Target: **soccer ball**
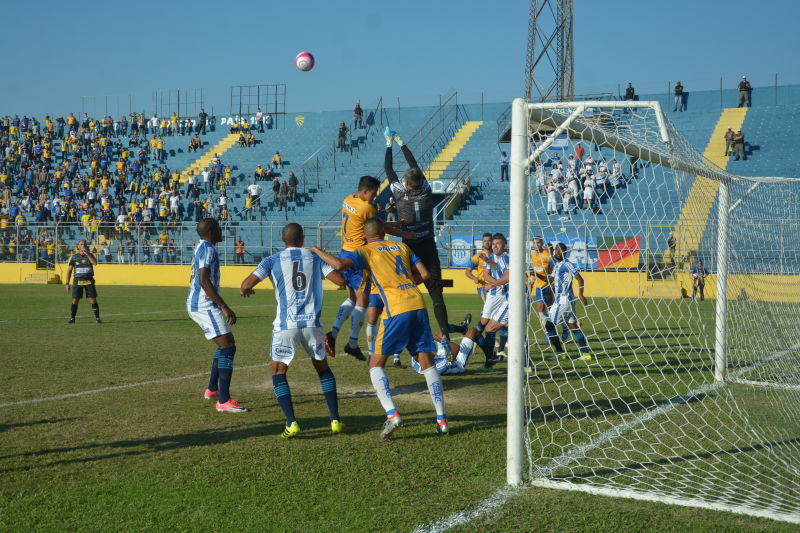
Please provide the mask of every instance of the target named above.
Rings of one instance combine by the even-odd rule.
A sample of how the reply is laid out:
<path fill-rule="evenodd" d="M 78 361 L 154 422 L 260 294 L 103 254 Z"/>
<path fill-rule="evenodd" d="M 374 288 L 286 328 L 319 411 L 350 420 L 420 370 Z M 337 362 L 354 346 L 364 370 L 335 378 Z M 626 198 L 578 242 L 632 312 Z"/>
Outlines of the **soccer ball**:
<path fill-rule="evenodd" d="M 315 62 L 314 58 L 312 54 L 306 51 L 299 53 L 296 57 L 296 67 L 302 71 L 310 71 L 314 66 Z"/>

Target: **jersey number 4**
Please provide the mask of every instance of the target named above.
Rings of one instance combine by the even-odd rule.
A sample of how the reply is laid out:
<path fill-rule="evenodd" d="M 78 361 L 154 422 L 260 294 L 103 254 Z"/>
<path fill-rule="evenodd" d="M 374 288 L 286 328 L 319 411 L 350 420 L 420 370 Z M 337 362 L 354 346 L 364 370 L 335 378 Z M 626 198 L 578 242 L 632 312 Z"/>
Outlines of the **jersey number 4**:
<path fill-rule="evenodd" d="M 293 287 L 296 292 L 305 291 L 307 284 L 307 278 L 306 274 L 299 270 L 300 262 L 298 261 L 293 261 L 292 276 L 292 283 Z"/>

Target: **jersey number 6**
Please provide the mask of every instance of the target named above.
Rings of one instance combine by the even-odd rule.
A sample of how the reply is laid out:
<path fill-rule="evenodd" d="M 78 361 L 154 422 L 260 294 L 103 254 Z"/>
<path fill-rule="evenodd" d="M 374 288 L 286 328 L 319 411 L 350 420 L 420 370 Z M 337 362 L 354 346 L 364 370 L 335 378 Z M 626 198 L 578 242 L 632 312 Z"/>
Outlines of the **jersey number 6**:
<path fill-rule="evenodd" d="M 293 265 L 292 274 L 292 283 L 293 287 L 296 292 L 304 291 L 307 285 L 307 279 L 306 274 L 299 270 L 300 261 L 295 261 L 291 264 Z"/>

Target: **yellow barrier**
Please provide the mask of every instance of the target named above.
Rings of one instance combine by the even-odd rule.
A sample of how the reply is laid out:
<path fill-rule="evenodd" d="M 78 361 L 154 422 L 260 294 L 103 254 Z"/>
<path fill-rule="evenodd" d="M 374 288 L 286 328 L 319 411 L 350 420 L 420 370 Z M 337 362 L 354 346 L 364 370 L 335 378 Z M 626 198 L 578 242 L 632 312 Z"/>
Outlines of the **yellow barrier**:
<path fill-rule="evenodd" d="M 95 268 L 95 277 L 98 285 L 169 286 L 188 287 L 191 271 L 190 265 L 146 265 L 100 264 Z M 784 275 L 730 275 L 729 279 L 728 292 L 730 299 L 745 298 L 758 301 L 783 302 L 800 302 L 800 276 Z M 647 288 L 650 282 L 646 273 L 640 272 L 582 272 L 586 284 L 585 293 L 587 297 L 624 298 L 650 297 Z M 40 274 L 46 271 L 36 269 L 34 263 L 0 263 L 0 284 L 23 283 L 31 274 Z M 445 287 L 445 294 L 476 294 L 476 288 L 473 282 L 465 277 L 463 269 L 443 269 L 443 278 L 453 280 L 453 287 Z M 255 266 L 221 266 L 221 286 L 235 289 L 253 270 Z M 689 273 L 678 273 L 674 282 L 677 292 L 681 287 L 691 295 L 692 279 Z M 706 277 L 705 298 L 716 299 L 716 276 L 712 274 Z M 67 264 L 59 263 L 52 272 L 65 278 Z M 338 288 L 326 280 L 323 287 L 328 291 Z M 261 288 L 271 288 L 269 281 L 264 281 Z"/>

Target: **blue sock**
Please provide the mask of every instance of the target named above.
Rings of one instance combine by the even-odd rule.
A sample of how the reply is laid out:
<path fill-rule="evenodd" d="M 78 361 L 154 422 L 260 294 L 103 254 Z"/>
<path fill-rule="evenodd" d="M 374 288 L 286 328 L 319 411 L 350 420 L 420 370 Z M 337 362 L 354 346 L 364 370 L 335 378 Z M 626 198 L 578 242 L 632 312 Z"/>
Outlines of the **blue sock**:
<path fill-rule="evenodd" d="M 232 377 L 234 356 L 236 352 L 236 345 L 225 348 L 219 349 L 219 357 L 217 362 L 219 386 L 219 403 L 226 403 L 230 398 L 230 385 Z"/>
<path fill-rule="evenodd" d="M 475 327 L 479 334 L 483 332 L 485 328 L 485 324 L 484 324 L 479 321 L 476 325 Z"/>
<path fill-rule="evenodd" d="M 291 397 L 291 392 L 285 374 L 277 374 L 272 376 L 274 391 L 277 400 L 287 420 L 287 427 L 297 420 L 296 419 L 294 414 L 293 405 Z"/>
<path fill-rule="evenodd" d="M 330 368 L 328 368 L 319 374 L 320 382 L 323 394 L 327 403 L 331 420 L 339 420 L 338 402 L 335 376 Z"/>
<path fill-rule="evenodd" d="M 448 328 L 450 332 L 454 332 L 462 334 L 466 334 L 466 326 L 454 324 L 448 324 Z"/>
<path fill-rule="evenodd" d="M 486 332 L 483 337 L 482 341 L 479 345 L 484 352 L 486 358 L 486 362 L 488 365 L 489 360 L 494 359 L 494 349 L 495 345 L 496 333 L 494 332 Z"/>
<path fill-rule="evenodd" d="M 214 391 L 218 391 L 218 378 L 219 380 L 218 364 L 220 349 L 218 348 L 214 353 L 213 360 L 211 368 L 210 377 L 208 387 L 209 390 Z"/>
<path fill-rule="evenodd" d="M 555 325 L 549 322 L 548 321 L 545 327 L 548 337 L 549 342 L 553 345 L 557 353 L 560 354 L 564 351 L 563 346 L 559 337 L 557 333 Z"/>
<path fill-rule="evenodd" d="M 581 352 L 588 352 L 589 350 L 587 342 L 585 337 L 580 328 L 572 330 L 572 332 L 579 347 Z"/>
<path fill-rule="evenodd" d="M 562 343 L 567 341 L 569 337 L 570 331 L 567 325 L 566 324 L 562 324 L 562 328 L 561 339 Z"/>
<path fill-rule="evenodd" d="M 505 348 L 508 338 L 508 333 L 507 328 L 503 327 L 499 332 L 499 344 L 498 351 L 503 352 Z"/>

